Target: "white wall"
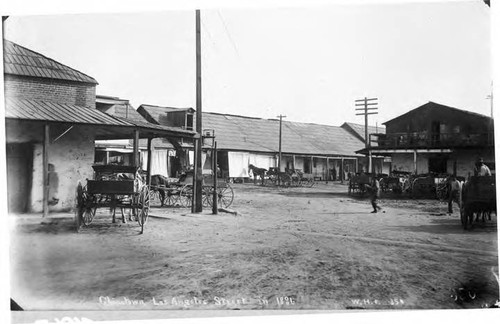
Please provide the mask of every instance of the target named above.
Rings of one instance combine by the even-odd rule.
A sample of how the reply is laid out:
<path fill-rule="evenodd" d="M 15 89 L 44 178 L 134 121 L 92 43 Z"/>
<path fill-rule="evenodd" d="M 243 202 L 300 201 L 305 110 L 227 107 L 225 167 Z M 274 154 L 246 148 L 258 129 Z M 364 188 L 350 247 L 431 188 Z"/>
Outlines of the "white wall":
<path fill-rule="evenodd" d="M 91 179 L 93 175 L 92 165 L 94 160 L 94 139 L 92 130 L 88 128 L 76 126 L 55 142 L 50 144 L 48 151 L 48 163 L 54 165 L 56 177 L 52 176 L 53 181 L 57 178 L 58 185 L 50 193 L 55 193 L 58 200 L 57 204 L 49 207 L 51 211 L 69 211 L 74 207 L 76 187 L 79 179 L 84 184 L 87 178 Z M 41 124 L 26 123 L 22 124 L 13 124 L 7 125 L 7 143 L 18 143 L 33 142 L 33 158 L 32 181 L 30 200 L 31 202 L 30 211 L 35 212 L 42 212 L 43 208 L 42 200 L 43 198 L 43 127 Z M 52 141 L 60 134 L 52 130 L 51 135 Z"/>
<path fill-rule="evenodd" d="M 392 164 L 393 170 L 395 169 L 399 171 L 404 171 L 414 173 L 414 157 L 413 153 L 399 153 L 392 155 Z M 424 173 L 428 173 L 428 154 L 417 154 L 417 173 L 420 174 Z"/>

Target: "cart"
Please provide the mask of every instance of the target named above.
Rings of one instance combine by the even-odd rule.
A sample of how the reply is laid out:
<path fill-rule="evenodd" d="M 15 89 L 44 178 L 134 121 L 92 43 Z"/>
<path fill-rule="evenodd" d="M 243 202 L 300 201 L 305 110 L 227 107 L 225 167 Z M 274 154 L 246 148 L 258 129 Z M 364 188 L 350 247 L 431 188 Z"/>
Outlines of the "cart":
<path fill-rule="evenodd" d="M 76 193 L 76 211 L 75 220 L 76 230 L 79 231 L 82 225 L 89 226 L 96 216 L 97 208 L 105 207 L 110 208 L 113 214 L 113 222 L 115 222 L 116 209 L 119 208 L 122 216 L 122 222 L 126 222 L 124 213 L 124 209 L 129 209 L 131 213 L 130 221 L 134 215 L 141 228 L 141 234 L 142 234 L 149 215 L 150 201 L 150 192 L 148 186 L 141 175 L 140 168 L 132 166 L 114 165 L 93 165 L 94 173 L 94 179 L 88 180 L 85 186 L 78 182 Z"/>
<path fill-rule="evenodd" d="M 484 222 L 487 216 L 491 221 L 491 212 L 496 212 L 496 196 L 495 177 L 491 176 L 472 176 L 466 181 L 462 187 L 460 201 L 460 210 L 461 222 L 464 229 L 469 229 L 472 225 L 475 215 L 477 220 L 481 217 Z"/>
<path fill-rule="evenodd" d="M 371 182 L 371 176 L 368 174 L 357 174 L 352 176 L 349 180 L 348 187 L 348 194 L 355 193 L 364 194 L 366 191 L 366 185 L 369 185 Z"/>
<path fill-rule="evenodd" d="M 180 195 L 184 185 L 178 179 L 168 178 L 164 176 L 160 175 L 153 175 L 151 178 L 150 193 L 151 199 L 151 203 L 159 203 L 161 207 L 177 207 L 181 206 Z"/>
<path fill-rule="evenodd" d="M 230 184 L 225 181 L 221 181 L 217 180 L 217 206 L 228 208 L 232 203 L 234 199 L 234 192 Z M 188 174 L 178 185 L 181 186 L 179 198 L 180 204 L 184 207 L 191 207 L 192 205 L 193 195 L 192 174 Z M 209 174 L 203 175 L 202 190 L 202 207 L 211 207 L 213 204 L 213 196 L 214 192 L 213 185 L 213 176 Z"/>

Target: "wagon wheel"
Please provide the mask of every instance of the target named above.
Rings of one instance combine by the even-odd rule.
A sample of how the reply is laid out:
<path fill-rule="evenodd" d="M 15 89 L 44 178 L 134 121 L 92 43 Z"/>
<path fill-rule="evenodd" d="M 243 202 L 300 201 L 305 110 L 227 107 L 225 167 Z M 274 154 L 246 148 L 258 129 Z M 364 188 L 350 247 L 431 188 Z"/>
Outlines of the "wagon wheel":
<path fill-rule="evenodd" d="M 140 191 L 138 199 L 136 208 L 137 214 L 136 213 L 137 220 L 139 224 L 141 227 L 141 233 L 143 227 L 146 223 L 149 215 L 150 203 L 150 192 L 147 186 L 143 186 Z"/>
<path fill-rule="evenodd" d="M 166 190 L 165 195 L 164 205 L 169 206 L 175 206 L 180 204 L 179 199 L 179 193 L 181 193 L 177 190 L 175 190 L 175 192 L 171 190 Z"/>
<path fill-rule="evenodd" d="M 179 196 L 179 200 L 182 207 L 191 207 L 192 205 L 193 189 L 191 185 L 185 185 L 181 190 Z"/>
<path fill-rule="evenodd" d="M 202 195 L 202 206 L 204 207 L 208 207 L 212 205 L 213 193 L 213 187 L 209 186 L 203 186 Z"/>
<path fill-rule="evenodd" d="M 234 197 L 234 192 L 232 188 L 229 184 L 225 184 L 217 188 L 217 200 L 218 206 L 222 206 L 223 208 L 227 208 L 232 204 Z M 209 197 L 208 202 L 211 207 L 213 204 L 212 194 L 210 194 Z M 213 193 L 213 190 L 211 190 L 211 193 Z"/>
<path fill-rule="evenodd" d="M 88 193 L 86 187 L 82 186 L 80 181 L 77 186 L 76 195 L 76 201 L 75 224 L 76 228 L 77 232 L 78 232 L 82 225 L 89 226 L 92 222 L 95 216 L 97 207 L 95 202 L 96 198 Z"/>
<path fill-rule="evenodd" d="M 308 178 L 306 185 L 306 186 L 310 188 L 314 186 L 316 182 L 315 183 L 314 178 Z"/>
<path fill-rule="evenodd" d="M 291 185 L 291 178 L 288 174 L 284 173 L 280 175 L 280 182 L 281 186 L 286 187 L 290 187 Z"/>
<path fill-rule="evenodd" d="M 88 193 L 86 199 L 86 200 L 84 208 L 83 207 L 82 221 L 85 226 L 89 226 L 92 222 L 96 214 L 97 207 L 95 207 L 95 198 L 93 197 L 88 196 Z M 86 191 L 83 192 L 86 193 Z"/>

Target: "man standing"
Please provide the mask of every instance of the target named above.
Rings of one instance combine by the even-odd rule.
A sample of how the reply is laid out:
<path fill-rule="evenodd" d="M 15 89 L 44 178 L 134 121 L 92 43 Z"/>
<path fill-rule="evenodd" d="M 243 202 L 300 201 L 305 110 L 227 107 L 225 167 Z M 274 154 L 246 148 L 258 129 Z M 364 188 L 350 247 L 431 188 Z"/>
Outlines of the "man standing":
<path fill-rule="evenodd" d="M 453 213 L 453 209 L 452 204 L 453 206 L 453 201 L 460 205 L 460 195 L 461 185 L 459 181 L 457 180 L 455 175 L 451 175 L 449 179 L 448 188 L 448 213 L 451 214 Z"/>
<path fill-rule="evenodd" d="M 366 185 L 366 186 L 370 193 L 370 199 L 374 210 L 370 213 L 376 213 L 382 209 L 378 204 L 378 201 L 377 201 L 380 196 L 380 184 L 378 180 L 374 177 L 373 177 L 370 185 Z"/>
<path fill-rule="evenodd" d="M 485 165 L 483 159 L 479 157 L 475 165 L 474 171 L 474 175 L 477 176 L 491 176 L 491 172 L 489 168 Z"/>

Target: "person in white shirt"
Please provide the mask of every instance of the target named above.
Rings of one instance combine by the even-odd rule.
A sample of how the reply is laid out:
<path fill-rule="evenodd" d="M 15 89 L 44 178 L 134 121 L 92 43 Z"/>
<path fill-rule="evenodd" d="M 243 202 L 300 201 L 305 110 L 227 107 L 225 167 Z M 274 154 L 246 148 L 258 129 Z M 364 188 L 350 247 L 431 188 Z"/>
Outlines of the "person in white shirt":
<path fill-rule="evenodd" d="M 483 159 L 481 158 L 479 158 L 476 163 L 474 170 L 474 175 L 477 176 L 491 176 L 491 172 L 489 168 L 484 163 Z"/>

